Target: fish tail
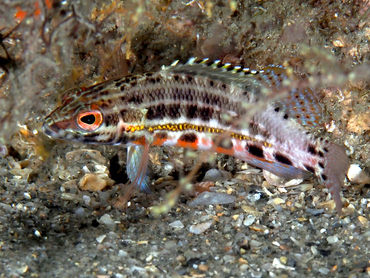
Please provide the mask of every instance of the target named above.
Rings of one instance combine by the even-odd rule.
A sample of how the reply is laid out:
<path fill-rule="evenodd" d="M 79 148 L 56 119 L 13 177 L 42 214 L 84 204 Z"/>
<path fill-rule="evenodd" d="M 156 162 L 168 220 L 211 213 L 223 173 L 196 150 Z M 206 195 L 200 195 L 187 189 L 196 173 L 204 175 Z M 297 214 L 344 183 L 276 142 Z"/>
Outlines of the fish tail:
<path fill-rule="evenodd" d="M 340 146 L 330 142 L 327 142 L 327 145 L 322 149 L 324 150 L 325 166 L 323 171 L 320 176 L 320 178 L 331 194 L 335 202 L 336 206 L 336 210 L 340 213 L 342 209 L 343 205 L 340 197 L 340 193 L 342 188 L 344 184 L 344 180 L 347 172 L 350 165 L 349 161 L 344 149 Z"/>

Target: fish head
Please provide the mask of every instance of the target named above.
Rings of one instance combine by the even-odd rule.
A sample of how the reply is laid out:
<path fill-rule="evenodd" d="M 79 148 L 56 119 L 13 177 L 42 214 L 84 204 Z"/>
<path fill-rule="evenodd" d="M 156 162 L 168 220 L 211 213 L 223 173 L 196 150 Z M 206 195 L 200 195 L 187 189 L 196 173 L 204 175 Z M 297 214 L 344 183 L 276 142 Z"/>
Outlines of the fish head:
<path fill-rule="evenodd" d="M 108 90 L 97 90 L 96 86 L 88 89 L 75 89 L 67 92 L 64 96 L 60 105 L 46 117 L 43 127 L 43 132 L 48 136 L 53 138 L 86 143 L 99 144 L 117 144 L 124 145 L 133 141 L 138 138 L 144 127 L 141 123 L 142 119 L 145 115 L 145 111 L 139 109 L 126 107 L 123 103 L 116 100 L 111 100 L 115 93 Z"/>

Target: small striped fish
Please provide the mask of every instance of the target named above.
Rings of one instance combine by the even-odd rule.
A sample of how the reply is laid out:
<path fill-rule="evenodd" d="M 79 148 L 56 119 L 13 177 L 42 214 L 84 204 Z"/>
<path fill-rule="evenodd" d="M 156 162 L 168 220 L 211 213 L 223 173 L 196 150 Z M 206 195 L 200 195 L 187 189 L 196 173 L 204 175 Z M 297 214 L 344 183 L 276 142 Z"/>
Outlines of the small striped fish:
<path fill-rule="evenodd" d="M 193 57 L 187 64 L 175 63 L 157 72 L 129 76 L 105 82 L 88 88 L 71 90 L 64 95 L 62 102 L 46 119 L 42 130 L 51 137 L 88 143 L 123 145 L 128 147 L 127 174 L 133 184 L 142 190 L 150 191 L 150 181 L 147 174 L 149 146 L 172 146 L 211 151 L 227 154 L 242 159 L 250 164 L 286 178 L 304 178 L 314 173 L 329 190 L 333 197 L 338 211 L 342 208 L 340 193 L 349 164 L 348 158 L 343 148 L 322 138 L 317 138 L 305 129 L 305 126 L 315 126 L 321 121 L 322 111 L 317 98 L 313 91 L 307 87 L 298 86 L 298 80 L 286 69 L 280 66 L 270 66 L 260 71 L 253 71 L 240 67 L 234 67 L 220 62 L 198 61 Z"/>

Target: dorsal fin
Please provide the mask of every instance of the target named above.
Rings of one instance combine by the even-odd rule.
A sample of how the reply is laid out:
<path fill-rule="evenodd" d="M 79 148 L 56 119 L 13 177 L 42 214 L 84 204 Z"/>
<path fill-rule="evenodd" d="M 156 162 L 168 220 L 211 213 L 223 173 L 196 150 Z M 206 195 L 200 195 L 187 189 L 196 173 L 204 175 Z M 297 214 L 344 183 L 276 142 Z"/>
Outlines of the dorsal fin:
<path fill-rule="evenodd" d="M 315 126 L 320 123 L 322 116 L 322 110 L 317 97 L 313 91 L 309 88 L 294 88 L 297 79 L 293 72 L 286 68 L 280 65 L 270 65 L 259 71 L 239 66 L 233 66 L 229 63 L 223 64 L 220 60 L 212 61 L 208 59 L 200 60 L 196 58 L 191 58 L 186 64 L 180 64 L 178 60 L 167 67 L 161 69 L 172 73 L 185 74 L 204 77 L 236 86 L 246 90 L 252 89 L 255 93 L 261 93 L 261 90 L 255 88 L 264 87 L 273 91 L 278 91 L 282 88 L 289 85 L 289 81 L 294 81 L 289 94 L 285 97 L 274 104 L 277 108 L 284 112 L 301 124 L 305 126 Z"/>
<path fill-rule="evenodd" d="M 309 88 L 302 89 L 298 89 L 292 90 L 291 94 L 285 99 L 280 101 L 283 109 L 286 113 L 297 120 L 301 125 L 314 127 L 320 123 L 322 119 L 322 115 L 323 111 L 318 99 L 313 90 Z"/>
<path fill-rule="evenodd" d="M 321 122 L 322 116 L 323 111 L 318 98 L 315 93 L 312 89 L 308 87 L 298 88 L 293 87 L 287 97 L 280 100 L 276 102 L 274 106 L 275 106 L 302 125 L 312 127 L 317 125 Z M 296 76 L 289 74 L 285 68 L 281 66 L 270 66 L 261 71 L 259 75 L 268 86 L 279 87 L 286 79 L 290 78 L 290 80 L 297 80 Z"/>
<path fill-rule="evenodd" d="M 168 71 L 172 73 L 185 74 L 195 75 L 205 77 L 213 80 L 235 85 L 236 86 L 243 87 L 243 84 L 248 83 L 248 77 L 252 77 L 260 72 L 239 66 L 233 66 L 229 63 L 223 64 L 220 60 L 212 61 L 206 58 L 207 59 L 200 60 L 194 57 L 184 64 L 180 64 L 179 61 L 176 61 L 167 67 L 162 67 L 162 70 Z"/>

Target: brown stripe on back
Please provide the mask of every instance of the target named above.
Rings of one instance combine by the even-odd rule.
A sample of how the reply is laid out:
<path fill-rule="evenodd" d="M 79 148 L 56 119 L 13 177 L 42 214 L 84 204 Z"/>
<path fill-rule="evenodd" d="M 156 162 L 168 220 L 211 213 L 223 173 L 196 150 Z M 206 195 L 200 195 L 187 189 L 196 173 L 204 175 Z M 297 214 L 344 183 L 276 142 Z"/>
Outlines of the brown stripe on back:
<path fill-rule="evenodd" d="M 189 120 L 200 119 L 205 122 L 207 122 L 211 119 L 215 119 L 220 120 L 220 114 L 215 112 L 214 107 L 200 105 L 191 103 L 174 103 L 168 104 L 161 103 L 148 107 L 146 115 L 147 120 L 161 120 L 165 118 L 177 119 L 183 116 L 189 119 Z"/>
<path fill-rule="evenodd" d="M 180 118 L 181 116 L 181 105 L 178 103 L 171 103 L 173 104 L 168 104 L 167 109 L 166 107 L 166 112 L 169 118 L 174 119 Z"/>
<path fill-rule="evenodd" d="M 161 104 L 157 104 L 159 105 L 149 107 L 147 113 L 146 112 L 146 117 L 148 120 L 152 120 L 156 119 L 157 120 L 165 118 L 167 116 L 166 113 L 166 105 L 162 103 Z"/>
<path fill-rule="evenodd" d="M 185 133 L 178 139 L 181 141 L 186 141 L 184 142 L 192 143 L 196 142 L 197 138 L 197 135 L 194 133 Z"/>
<path fill-rule="evenodd" d="M 214 118 L 214 109 L 211 107 L 207 106 L 203 106 L 196 104 L 192 104 L 188 106 L 186 110 L 186 114 L 187 118 L 192 119 L 199 118 L 204 121 L 206 122 L 210 120 L 212 118 Z"/>
<path fill-rule="evenodd" d="M 158 73 L 149 78 L 149 80 L 143 79 L 134 86 L 126 88 L 121 94 L 126 96 L 124 98 L 120 97 L 126 104 L 142 105 L 147 107 L 154 102 L 164 101 L 165 102 L 185 102 L 197 104 L 201 103 L 212 106 L 216 106 L 222 109 L 234 111 L 238 113 L 244 110 L 241 105 L 241 100 L 249 102 L 243 95 L 240 89 L 240 95 L 237 94 L 237 89 L 231 97 L 228 87 L 222 87 L 222 83 L 215 81 L 210 81 L 206 79 L 200 80 L 191 76 L 186 76 L 178 75 L 171 77 L 172 76 L 163 76 Z M 172 78 L 171 81 L 167 79 Z"/>

